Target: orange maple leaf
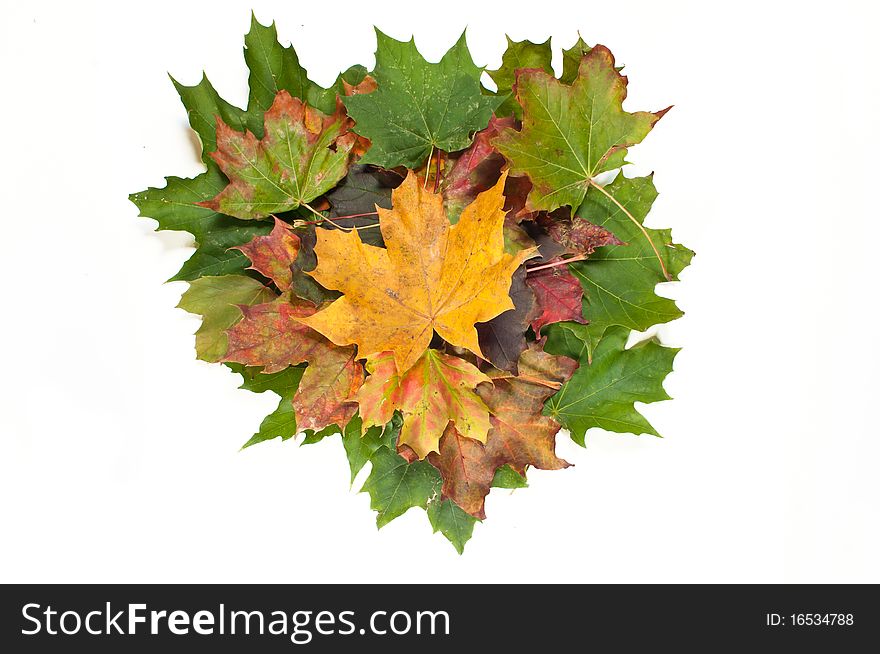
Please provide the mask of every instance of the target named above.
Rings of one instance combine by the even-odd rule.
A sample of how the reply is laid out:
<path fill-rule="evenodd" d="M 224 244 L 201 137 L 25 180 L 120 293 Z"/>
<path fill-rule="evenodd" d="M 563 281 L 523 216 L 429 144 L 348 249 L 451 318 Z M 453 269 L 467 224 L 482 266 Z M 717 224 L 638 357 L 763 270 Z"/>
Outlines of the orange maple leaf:
<path fill-rule="evenodd" d="M 463 347 L 483 358 L 475 326 L 515 307 L 508 294 L 513 271 L 535 252 L 533 248 L 511 255 L 504 252 L 503 234 L 504 174 L 494 187 L 481 194 L 462 211 L 458 224 L 450 225 L 441 195 L 424 188 L 413 172 L 392 194 L 392 210 L 377 208 L 386 250 L 362 243 L 357 231 L 319 230 L 315 250 L 319 264 L 311 274 L 321 285 L 344 293 L 325 309 L 300 320 L 338 345 L 357 344 L 359 359 L 391 351 L 399 374 L 404 374 L 426 352 L 435 331 L 451 345 Z"/>

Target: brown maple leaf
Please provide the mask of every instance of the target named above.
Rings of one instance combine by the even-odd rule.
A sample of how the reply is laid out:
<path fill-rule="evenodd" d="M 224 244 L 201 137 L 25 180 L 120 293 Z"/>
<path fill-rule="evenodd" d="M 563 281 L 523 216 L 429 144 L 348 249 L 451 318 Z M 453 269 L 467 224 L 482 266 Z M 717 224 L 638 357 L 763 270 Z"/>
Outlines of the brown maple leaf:
<path fill-rule="evenodd" d="M 544 402 L 577 369 L 577 363 L 570 358 L 546 354 L 535 342 L 519 357 L 519 375 L 506 374 L 498 371 L 491 373 L 492 383 L 481 384 L 476 391 L 489 408 L 491 425 L 485 445 L 462 435 L 450 424 L 439 443 L 439 452 L 430 455 L 429 461 L 440 471 L 443 482 L 441 492 L 470 514 L 481 519 L 485 517 L 484 502 L 497 469 L 507 464 L 522 475 L 528 465 L 547 470 L 561 469 L 571 465 L 555 455 L 555 437 L 561 426 L 555 420 L 542 414 Z"/>

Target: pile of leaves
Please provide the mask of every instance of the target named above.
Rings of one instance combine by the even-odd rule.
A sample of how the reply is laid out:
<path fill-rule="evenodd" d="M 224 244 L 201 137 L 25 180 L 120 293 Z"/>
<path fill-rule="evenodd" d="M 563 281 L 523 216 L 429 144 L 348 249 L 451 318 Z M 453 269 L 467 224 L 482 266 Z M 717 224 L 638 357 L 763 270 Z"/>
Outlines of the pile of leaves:
<path fill-rule="evenodd" d="M 372 468 L 364 486 L 380 527 L 415 506 L 426 510 L 431 524 L 461 552 L 483 510 L 491 487 L 524 488 L 529 467 L 555 471 L 571 465 L 555 454 L 555 438 L 562 427 L 582 446 L 589 428 L 657 435 L 633 404 L 669 399 L 661 386 L 677 351 L 649 339 L 627 349 L 628 335 L 681 316 L 674 302 L 654 293 L 657 283 L 675 280 L 694 253 L 672 242 L 670 231 L 646 228 L 643 223 L 657 194 L 652 177 L 617 177 L 603 186 L 596 178 L 624 166 L 628 148 L 641 142 L 665 112 L 624 112 L 627 83 L 608 48 L 579 41 L 564 51 L 562 77 L 553 76 L 550 43 L 509 42 L 500 69 L 487 71 L 498 91 L 487 90 L 462 38 L 436 64 L 425 61 L 412 41 L 400 42 L 377 31 L 376 68 L 351 67 L 326 89 L 309 80 L 293 48 L 279 45 L 275 28 L 254 21 L 244 43 L 250 90 L 246 111 L 223 101 L 206 77 L 191 88 L 174 82 L 202 144 L 206 172 L 192 179 L 167 178 L 167 185 L 130 196 L 142 214 L 158 221 L 160 230 L 188 230 L 198 243 L 193 255 L 172 279 L 190 283 L 178 306 L 203 318 L 195 340 L 198 359 L 223 363 L 244 378 L 243 389 L 280 395 L 280 403 L 244 446 L 302 434 L 308 444 L 340 433 L 353 480 L 368 461 Z"/>

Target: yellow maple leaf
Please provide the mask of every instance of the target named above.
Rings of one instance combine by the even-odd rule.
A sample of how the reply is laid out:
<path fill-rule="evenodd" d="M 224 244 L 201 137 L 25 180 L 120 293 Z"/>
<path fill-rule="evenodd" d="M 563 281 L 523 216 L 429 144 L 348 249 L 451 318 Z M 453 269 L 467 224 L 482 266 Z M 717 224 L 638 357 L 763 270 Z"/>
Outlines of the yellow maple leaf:
<path fill-rule="evenodd" d="M 392 195 L 392 209 L 377 208 L 385 249 L 364 244 L 356 231 L 318 230 L 316 247 L 317 268 L 310 273 L 321 285 L 344 294 L 326 308 L 301 321 L 339 345 L 357 344 L 359 359 L 391 351 L 400 374 L 407 372 L 429 346 L 435 330 L 447 343 L 466 348 L 482 358 L 475 323 L 487 321 L 515 306 L 508 294 L 513 271 L 534 253 L 534 249 L 523 250 L 515 256 L 505 253 L 503 245 L 504 200 L 503 191 L 506 175 L 466 207 L 455 225 L 450 225 L 440 194 L 426 190 L 412 171 Z"/>

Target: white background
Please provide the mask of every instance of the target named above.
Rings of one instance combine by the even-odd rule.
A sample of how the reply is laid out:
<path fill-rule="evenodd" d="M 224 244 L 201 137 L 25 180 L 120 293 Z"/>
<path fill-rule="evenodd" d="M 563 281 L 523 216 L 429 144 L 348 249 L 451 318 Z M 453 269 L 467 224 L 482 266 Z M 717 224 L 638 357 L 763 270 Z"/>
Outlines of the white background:
<path fill-rule="evenodd" d="M 0 101 L 3 245 L 0 404 L 0 581 L 214 582 L 455 581 L 705 582 L 880 581 L 880 520 L 877 301 L 879 75 L 878 16 L 871 3 L 681 2 L 361 2 L 175 2 L 103 3 L 29 2 L 1 9 Z M 292 39 L 307 70 L 323 85 L 353 62 L 373 66 L 373 23 L 399 39 L 415 33 L 421 51 L 435 62 L 465 27 L 476 63 L 494 68 L 500 63 L 505 34 L 568 47 L 577 36 L 610 46 L 630 77 L 629 110 L 675 107 L 632 153 L 635 174 L 655 170 L 660 195 L 648 224 L 673 227 L 675 237 L 698 252 L 693 265 L 665 293 L 677 298 L 688 316 L 659 330 L 664 343 L 683 347 L 666 387 L 676 400 L 643 408 L 665 439 L 590 432 L 586 450 L 561 437 L 558 452 L 577 466 L 562 472 L 531 471 L 529 490 L 492 492 L 483 523 L 461 558 L 416 509 L 377 532 L 367 495 L 350 491 L 344 453 L 337 438 L 309 448 L 278 441 L 238 451 L 277 399 L 236 389 L 238 378 L 224 368 L 194 360 L 196 318 L 174 308 L 185 284 L 163 284 L 191 253 L 186 233 L 152 233 L 156 222 L 139 217 L 127 194 L 163 183 L 163 175 L 196 175 L 201 169 L 182 106 L 165 72 L 194 85 L 204 69 L 225 98 L 244 105 L 247 73 L 240 51 L 252 4 L 264 24 L 276 18 L 283 43 Z"/>

